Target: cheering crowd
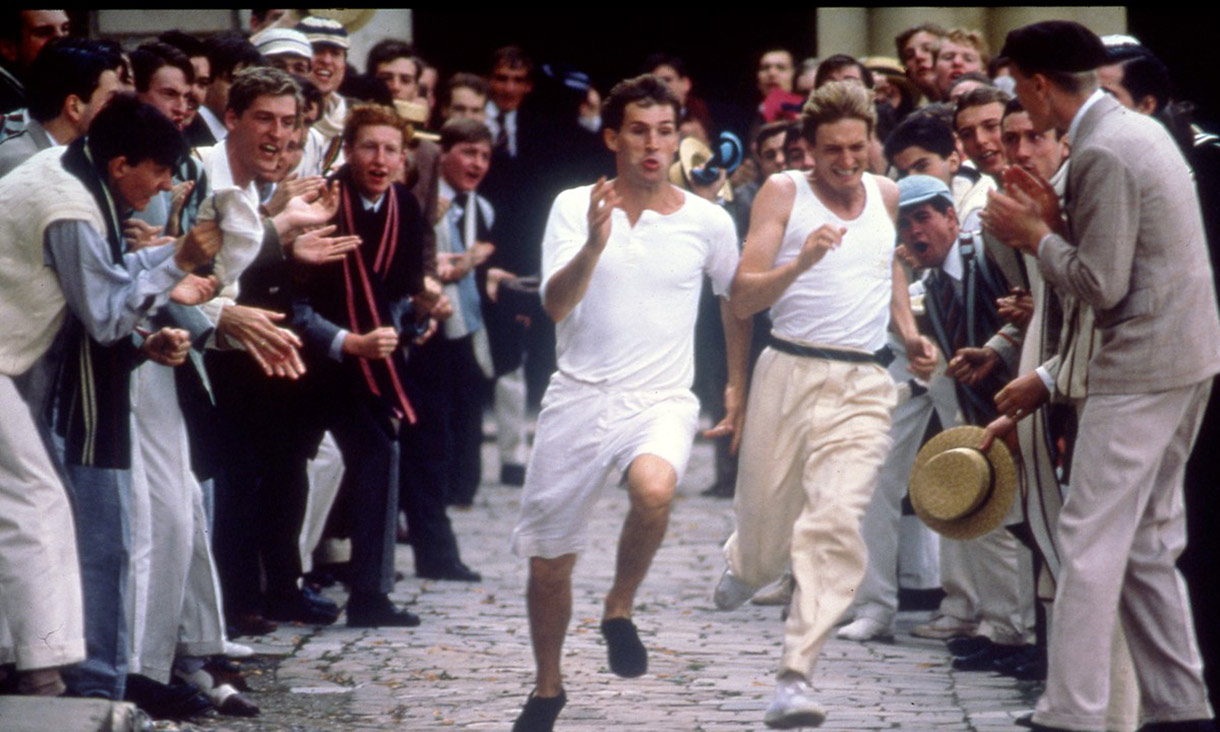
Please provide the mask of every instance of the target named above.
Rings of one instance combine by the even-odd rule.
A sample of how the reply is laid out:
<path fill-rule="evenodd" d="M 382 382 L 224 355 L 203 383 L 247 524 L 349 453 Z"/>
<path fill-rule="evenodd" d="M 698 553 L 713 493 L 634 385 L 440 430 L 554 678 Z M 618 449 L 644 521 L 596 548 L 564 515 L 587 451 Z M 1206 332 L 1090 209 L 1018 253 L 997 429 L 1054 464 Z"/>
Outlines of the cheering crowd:
<path fill-rule="evenodd" d="M 523 488 L 511 549 L 530 564 L 526 606 L 538 675 L 513 730 L 552 730 L 566 701 L 560 662 L 586 524 L 607 477 L 621 472 L 630 499 L 601 623 L 612 672 L 627 678 L 647 673 L 648 655 L 634 621 L 635 595 L 661 542 L 704 407 L 716 445 L 716 481 L 704 495 L 732 498 L 736 524 L 712 598 L 726 612 L 748 601 L 785 605 L 784 644 L 765 725 L 781 729 L 821 725 L 816 660 L 828 637 L 863 642 L 894 638 L 901 558 L 943 593 L 938 610 L 912 634 L 946 641 L 953 668 L 1047 681 L 1036 711 L 1020 722 L 1037 730 L 1214 730 L 1189 597 L 1175 563 L 1186 544 L 1183 480 L 1220 365 L 1220 326 L 1208 242 L 1216 233 L 1215 138 L 1191 124 L 1191 105 L 1172 99 L 1168 69 L 1132 36 L 1098 37 L 1079 24 L 1049 20 L 1012 31 L 994 58 L 980 32 L 921 24 L 895 38 L 897 58 L 834 56 L 801 62 L 779 47 L 760 54 L 745 146 L 720 134 L 721 105 L 700 98 L 681 58 L 658 52 L 603 95 L 580 70 L 538 64 L 514 45 L 465 70 L 434 68 L 405 42 L 385 38 L 356 60 L 344 25 L 326 17 L 254 10 L 251 34 L 166 32 L 132 47 L 71 36 L 62 10 L 10 10 L 0 32 L 0 407 L 0 683 L 9 693 L 129 699 L 156 718 L 259 714 L 238 660 L 252 651 L 233 639 L 270 633 L 282 622 L 415 627 L 422 618 L 393 602 L 395 542 L 410 543 L 418 578 L 476 583 L 445 512 L 470 508 L 483 478 L 484 409 L 493 410 L 500 483 Z M 526 433 L 531 371 L 550 375 L 530 450 Z M 340 581 L 349 593 L 344 608 L 320 592 Z M 906 505 L 928 528 L 899 531 Z"/>

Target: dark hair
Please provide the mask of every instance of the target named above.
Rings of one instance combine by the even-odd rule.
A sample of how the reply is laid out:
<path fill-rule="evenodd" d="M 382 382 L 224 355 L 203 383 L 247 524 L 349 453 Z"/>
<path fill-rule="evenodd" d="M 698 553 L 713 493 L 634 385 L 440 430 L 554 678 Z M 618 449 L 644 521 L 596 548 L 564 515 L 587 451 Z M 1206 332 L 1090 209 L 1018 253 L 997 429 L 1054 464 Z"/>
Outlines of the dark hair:
<path fill-rule="evenodd" d="M 1001 120 L 1005 119 L 1012 114 L 1026 113 L 1026 110 L 1018 98 L 1014 97 L 1005 106 L 1004 112 Z M 1057 141 L 1061 135 L 1054 127 L 1050 127 L 1044 134 Z"/>
<path fill-rule="evenodd" d="M 298 118 L 301 111 L 301 97 L 299 87 L 291 74 L 278 68 L 266 66 L 260 66 L 241 70 L 234 77 L 229 92 L 226 111 L 231 110 L 239 117 L 261 96 L 293 96 L 296 102 Z"/>
<path fill-rule="evenodd" d="M 955 209 L 954 203 L 940 195 L 924 202 L 933 208 L 932 209 L 942 216 L 948 214 L 948 212 Z"/>
<path fill-rule="evenodd" d="M 168 30 L 158 35 L 157 40 L 176 48 L 191 58 L 207 56 L 205 44 L 199 39 L 178 30 Z"/>
<path fill-rule="evenodd" d="M 490 145 L 494 142 L 490 129 L 483 122 L 469 118 L 453 118 L 444 123 L 440 131 L 440 146 L 443 152 L 448 152 L 456 144 L 485 142 Z"/>
<path fill-rule="evenodd" d="M 407 58 L 416 68 L 416 74 L 417 80 L 422 71 L 420 61 L 416 58 L 414 49 L 411 45 L 399 40 L 387 38 L 376 43 L 369 52 L 365 69 L 368 74 L 375 74 L 378 66 L 382 64 L 391 62 L 399 58 Z"/>
<path fill-rule="evenodd" d="M 956 129 L 957 119 L 961 112 L 969 108 L 997 103 L 1004 107 L 1013 96 L 998 87 L 990 86 L 982 86 L 968 92 L 959 98 L 954 109 L 953 120 L 954 127 Z"/>
<path fill-rule="evenodd" d="M 676 126 L 680 116 L 680 102 L 672 90 L 657 76 L 650 74 L 645 74 L 633 78 L 621 81 L 612 88 L 602 107 L 602 117 L 605 128 L 618 131 L 622 126 L 626 105 L 637 102 L 643 106 L 650 106 L 654 104 L 669 105 L 674 110 L 674 122 Z"/>
<path fill-rule="evenodd" d="M 923 106 L 913 111 L 908 117 L 923 116 L 930 116 L 941 120 L 952 130 L 954 127 L 955 105 L 947 102 L 935 102 Z"/>
<path fill-rule="evenodd" d="M 760 149 L 764 141 L 778 135 L 786 134 L 792 125 L 791 121 L 785 120 L 779 120 L 765 124 L 758 128 L 754 143 L 755 150 Z"/>
<path fill-rule="evenodd" d="M 801 129 L 801 123 L 794 121 L 790 121 L 786 123 L 784 134 L 784 148 L 786 149 L 802 138 Z"/>
<path fill-rule="evenodd" d="M 835 54 L 819 62 L 815 76 L 814 89 L 818 88 L 828 81 L 831 73 L 843 68 L 856 67 L 861 71 L 861 75 L 864 86 L 870 89 L 874 88 L 874 80 L 872 72 L 856 59 L 846 54 Z"/>
<path fill-rule="evenodd" d="M 678 76 L 684 78 L 688 76 L 685 63 L 680 57 L 662 52 L 658 52 L 649 55 L 645 60 L 641 67 L 640 73 L 653 73 L 655 69 L 661 66 L 668 66 L 674 69 Z"/>
<path fill-rule="evenodd" d="M 452 100 L 453 91 L 460 88 L 469 88 L 474 92 L 486 98 L 489 92 L 488 83 L 483 77 L 469 72 L 457 72 L 451 76 L 439 91 L 439 106 L 443 107 L 448 105 Z"/>
<path fill-rule="evenodd" d="M 510 68 L 524 68 L 528 71 L 532 71 L 534 65 L 532 60 L 520 46 L 511 45 L 500 48 L 493 52 L 489 69 L 492 73 L 500 66 L 506 66 Z"/>
<path fill-rule="evenodd" d="M 307 77 L 292 75 L 292 79 L 296 82 L 301 95 L 301 110 L 303 114 L 306 107 L 313 105 L 317 105 L 321 106 L 323 102 L 323 97 L 321 92 L 313 81 Z"/>
<path fill-rule="evenodd" d="M 1168 68 L 1152 53 L 1145 50 L 1130 55 L 1121 61 L 1123 74 L 1122 85 L 1130 94 L 1136 103 L 1149 95 L 1154 97 L 1156 105 L 1153 113 L 1160 113 L 1170 101 L 1171 93 L 1171 82 Z"/>
<path fill-rule="evenodd" d="M 912 114 L 897 126 L 884 142 L 884 154 L 891 164 L 896 156 L 912 146 L 919 146 L 943 158 L 947 158 L 957 149 L 952 127 L 943 118 L 930 114 Z"/>
<path fill-rule="evenodd" d="M 140 93 L 148 92 L 153 77 L 157 71 L 166 66 L 172 66 L 182 71 L 188 84 L 194 83 L 194 69 L 188 56 L 177 48 L 159 41 L 148 41 L 130 53 L 136 91 Z"/>
<path fill-rule="evenodd" d="M 251 10 L 251 17 L 261 23 L 265 20 L 272 9 L 270 8 L 255 8 Z"/>
<path fill-rule="evenodd" d="M 985 73 L 978 71 L 970 71 L 962 74 L 952 81 L 949 85 L 946 91 L 946 97 L 948 97 L 952 90 L 961 83 L 972 81 L 979 82 L 986 86 L 995 87 L 993 80 Z"/>
<path fill-rule="evenodd" d="M 26 84 L 28 109 L 31 117 L 41 123 L 51 120 L 60 115 L 65 101 L 70 95 L 74 95 L 87 103 L 99 84 L 101 75 L 106 71 L 113 70 L 115 65 L 115 57 L 100 44 L 85 39 L 63 38 L 49 41 L 39 53 L 28 72 Z"/>
<path fill-rule="evenodd" d="M 369 72 L 365 74 L 346 74 L 339 90 L 341 95 L 355 101 L 376 104 L 386 106 L 392 106 L 394 102 L 393 97 L 386 82 Z"/>
<path fill-rule="evenodd" d="M 912 37 L 918 33 L 925 32 L 935 36 L 938 38 L 943 38 L 947 35 L 947 31 L 942 27 L 934 23 L 924 23 L 904 30 L 895 37 L 895 46 L 900 63 L 904 48 Z"/>
<path fill-rule="evenodd" d="M 231 79 L 238 66 L 258 66 L 265 62 L 255 47 L 242 35 L 235 31 L 224 31 L 208 37 L 204 42 L 206 54 L 208 56 L 213 79 Z"/>
<path fill-rule="evenodd" d="M 139 101 L 132 93 L 116 94 L 93 120 L 88 132 L 86 143 L 97 169 L 103 172 L 111 160 L 121 156 L 131 165 L 137 165 L 146 160 L 152 160 L 158 164 L 173 167 L 190 152 L 187 143 L 173 122 L 153 106 Z"/>

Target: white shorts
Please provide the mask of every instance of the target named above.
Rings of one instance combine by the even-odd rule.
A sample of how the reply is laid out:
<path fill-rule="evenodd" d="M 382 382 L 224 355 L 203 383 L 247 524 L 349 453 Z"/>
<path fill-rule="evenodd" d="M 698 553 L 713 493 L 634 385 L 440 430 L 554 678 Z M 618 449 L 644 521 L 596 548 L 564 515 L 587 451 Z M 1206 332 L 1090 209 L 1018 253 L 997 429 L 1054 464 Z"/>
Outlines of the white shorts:
<path fill-rule="evenodd" d="M 587 524 L 599 491 L 613 468 L 624 472 L 638 455 L 648 454 L 663 458 L 673 467 L 680 481 L 686 468 L 698 422 L 699 402 L 689 390 L 625 391 L 581 383 L 556 372 L 547 390 L 537 424 L 536 439 L 526 475 L 519 521 L 512 534 L 511 547 L 516 556 L 553 558 L 583 550 Z"/>

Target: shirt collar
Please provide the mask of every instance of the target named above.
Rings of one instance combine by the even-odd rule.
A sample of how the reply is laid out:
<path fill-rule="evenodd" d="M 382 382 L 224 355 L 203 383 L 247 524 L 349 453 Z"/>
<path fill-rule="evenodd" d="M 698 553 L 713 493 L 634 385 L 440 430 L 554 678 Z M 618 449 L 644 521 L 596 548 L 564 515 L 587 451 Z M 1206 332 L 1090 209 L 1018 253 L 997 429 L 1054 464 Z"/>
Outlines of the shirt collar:
<path fill-rule="evenodd" d="M 1077 131 L 1083 117 L 1089 109 L 1106 95 L 1102 89 L 1098 88 L 1091 94 L 1077 111 L 1071 123 L 1067 132 L 1067 138 L 1070 144 L 1074 142 Z"/>
<path fill-rule="evenodd" d="M 224 140 L 227 136 L 228 131 L 222 120 L 218 117 L 206 106 L 199 106 L 198 113 L 203 120 L 214 138 L 219 142 Z"/>
<path fill-rule="evenodd" d="M 438 192 L 441 197 L 443 197 L 451 202 L 455 200 L 457 193 L 455 189 L 445 180 L 443 176 L 438 176 Z"/>
<path fill-rule="evenodd" d="M 361 194 L 358 194 L 364 211 L 378 212 L 386 198 L 386 194 L 383 193 L 376 201 L 372 201 Z"/>
<path fill-rule="evenodd" d="M 945 259 L 940 268 L 945 274 L 957 281 L 961 281 L 963 276 L 963 266 L 960 248 L 960 239 L 955 240 L 947 254 Z"/>

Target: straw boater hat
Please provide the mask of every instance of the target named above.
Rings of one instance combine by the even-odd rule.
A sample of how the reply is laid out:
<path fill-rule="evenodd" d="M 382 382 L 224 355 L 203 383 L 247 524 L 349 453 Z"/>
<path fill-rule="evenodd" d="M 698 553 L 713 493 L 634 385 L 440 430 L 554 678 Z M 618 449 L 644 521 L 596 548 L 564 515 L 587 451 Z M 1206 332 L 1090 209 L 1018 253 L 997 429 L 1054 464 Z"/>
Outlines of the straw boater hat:
<path fill-rule="evenodd" d="M 946 430 L 929 440 L 917 455 L 911 474 L 909 496 L 915 512 L 926 525 L 946 537 L 961 540 L 977 538 L 1000 526 L 1008 513 L 1017 491 L 1017 470 L 1011 454 L 1004 443 L 997 439 L 985 453 L 978 449 L 985 433 L 982 427 L 962 426 Z"/>

